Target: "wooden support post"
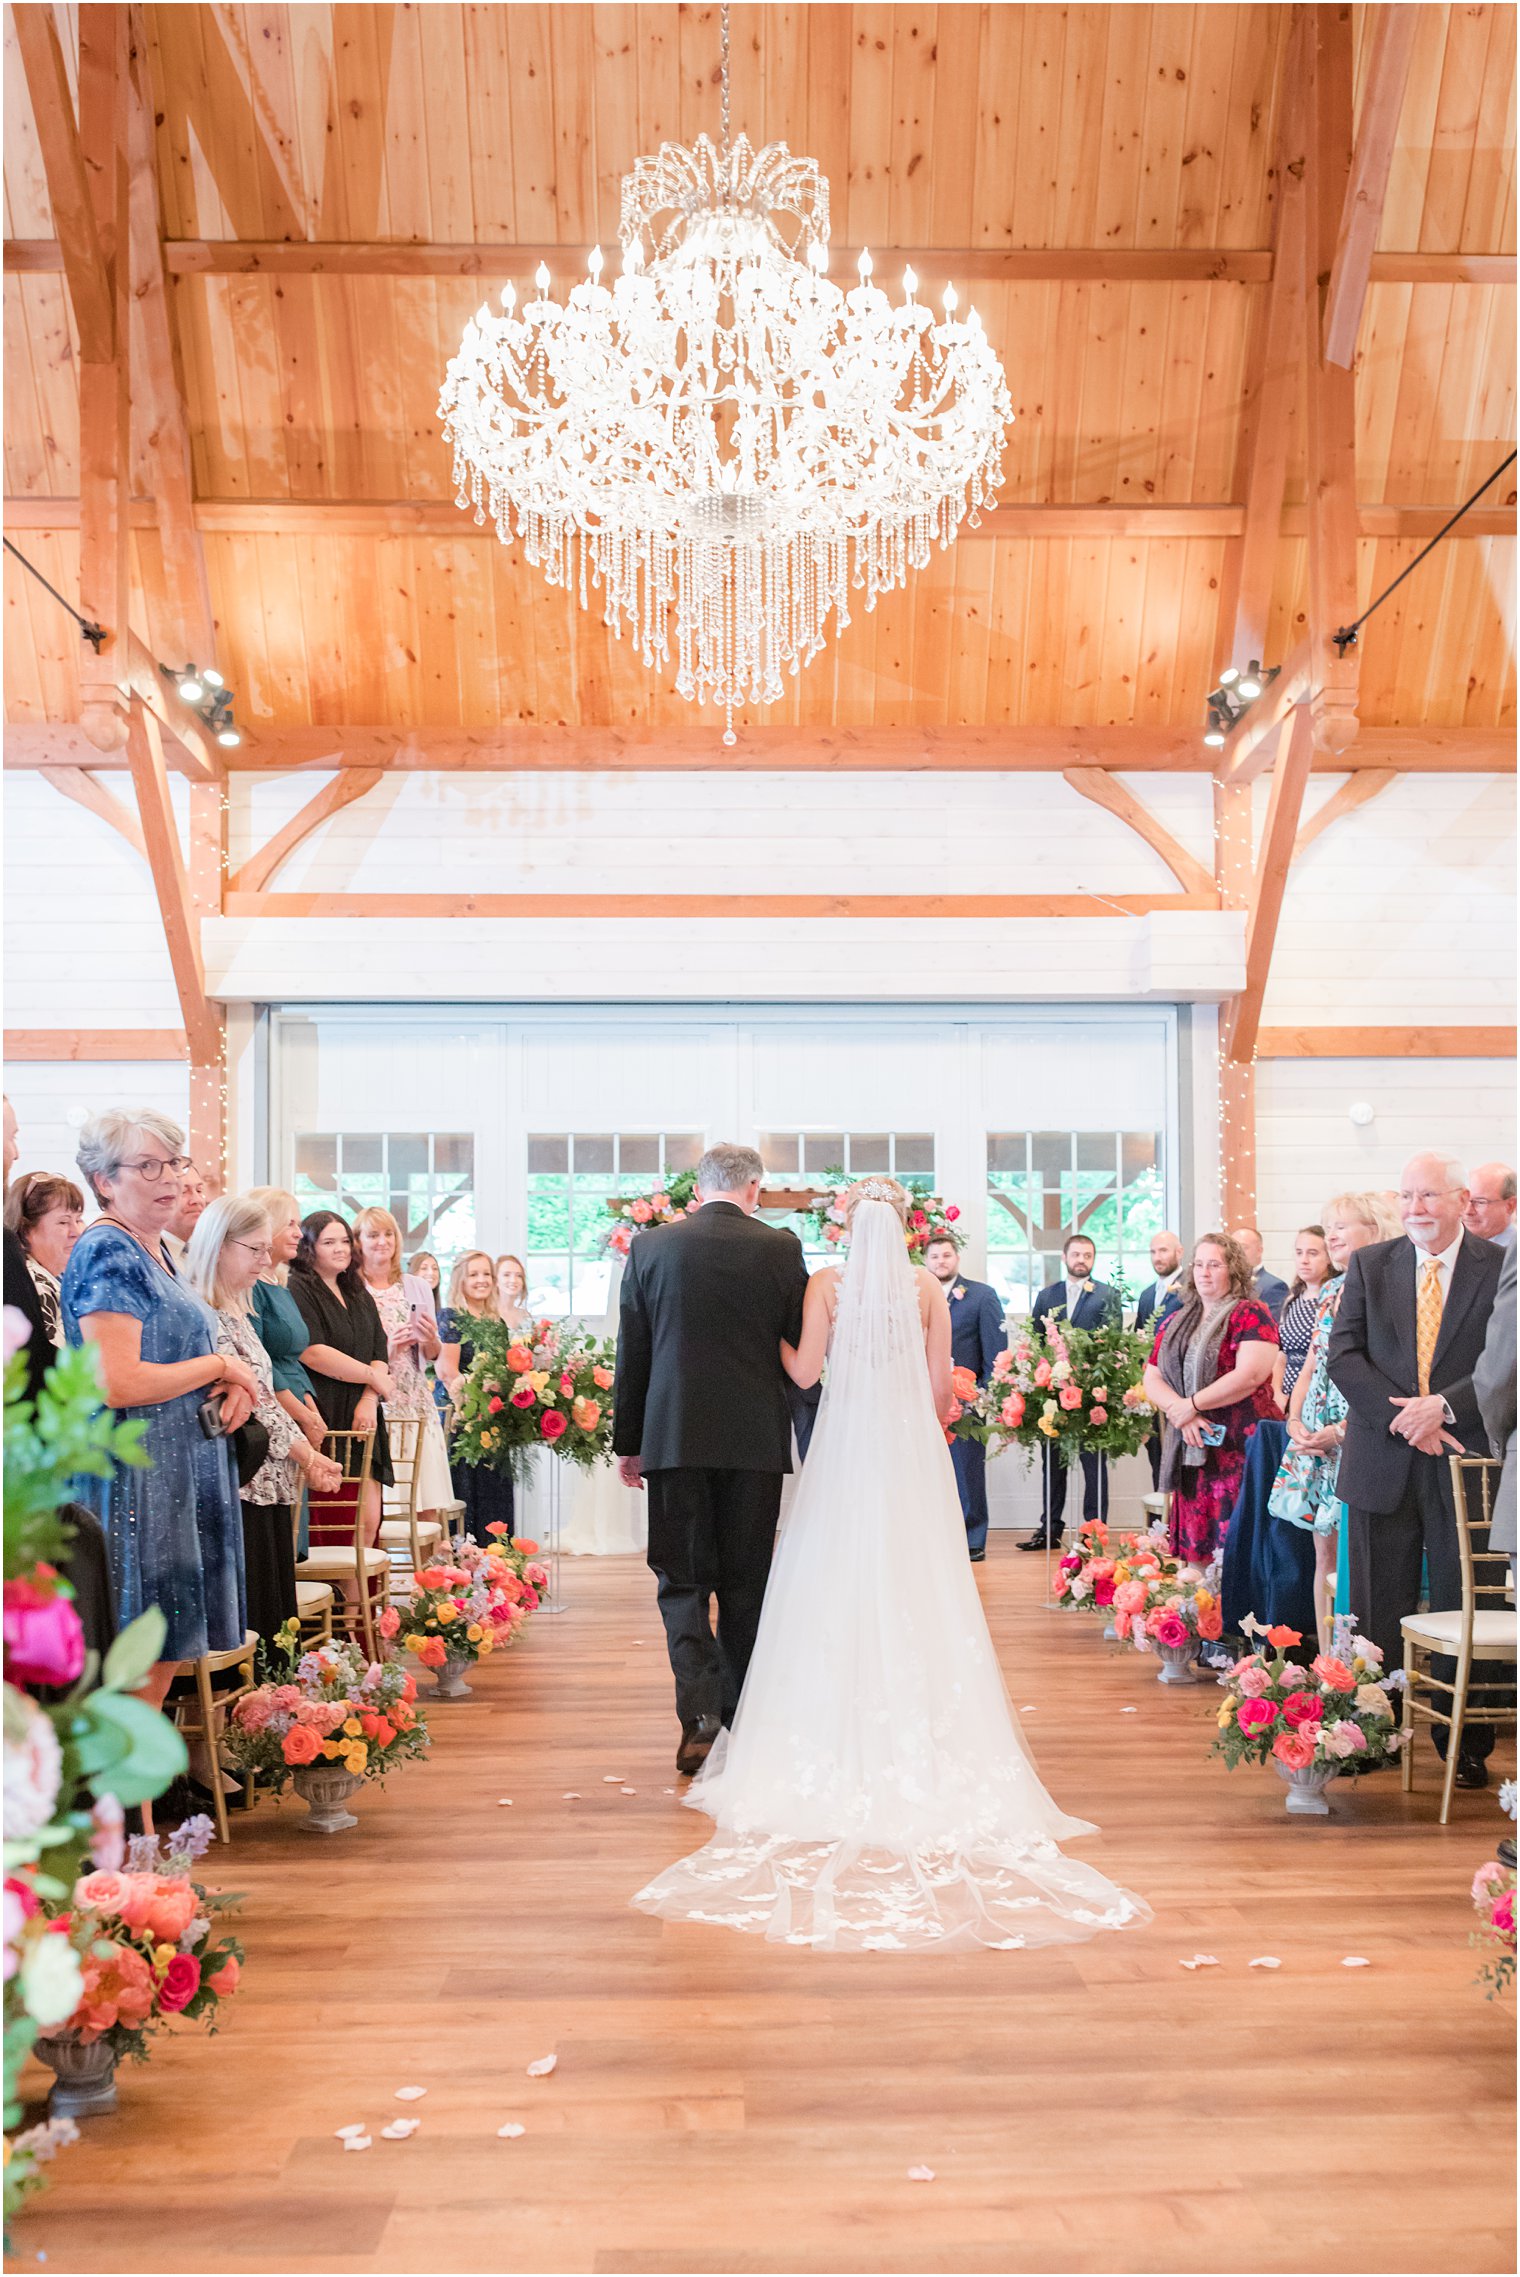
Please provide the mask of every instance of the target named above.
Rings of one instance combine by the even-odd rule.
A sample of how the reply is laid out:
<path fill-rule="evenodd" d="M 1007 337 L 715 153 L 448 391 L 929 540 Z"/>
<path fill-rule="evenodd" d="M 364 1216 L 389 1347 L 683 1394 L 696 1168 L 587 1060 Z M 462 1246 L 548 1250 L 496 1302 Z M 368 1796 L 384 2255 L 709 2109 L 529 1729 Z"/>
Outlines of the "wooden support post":
<path fill-rule="evenodd" d="M 228 1077 L 226 1007 L 208 1000 L 208 1030 L 198 1049 L 192 1039 L 189 1076 L 189 1150 L 213 1191 L 226 1191 L 228 1176 Z M 188 876 L 190 908 L 198 942 L 202 918 L 221 914 L 226 873 L 228 799 L 224 784 L 192 784 L 189 791 L 190 814 Z"/>
<path fill-rule="evenodd" d="M 155 716 L 140 702 L 133 702 L 129 718 L 128 749 L 144 837 L 193 1064 L 210 1067 L 220 1061 L 222 1050 L 220 1017 L 206 997 L 198 926 L 206 908 L 194 909 L 174 814 L 160 730 Z"/>
<path fill-rule="evenodd" d="M 129 75 L 127 9 L 103 0 L 87 0 L 79 9 L 79 142 L 90 159 L 86 170 L 100 254 L 106 269 L 111 317 L 109 345 L 98 343 L 104 352 L 80 355 L 80 585 L 82 613 L 105 628 L 100 653 L 86 643 L 80 655 L 80 721 L 101 751 L 122 749 L 128 734 L 127 662 L 129 585 L 130 434 L 127 131 Z"/>
<path fill-rule="evenodd" d="M 1255 1066 L 1231 1060 L 1225 1043 L 1234 1007 L 1228 1002 L 1220 1006 L 1219 1095 L 1218 1099 L 1222 1189 L 1225 1228 L 1255 1221 L 1256 1194 Z M 1216 778 L 1214 792 L 1216 877 L 1223 907 L 1246 910 L 1249 906 L 1252 877 L 1252 794 L 1249 782 L 1227 782 Z"/>
<path fill-rule="evenodd" d="M 1313 57 L 1309 76 L 1308 223 L 1306 234 L 1306 431 L 1311 695 L 1315 741 L 1333 754 L 1345 751 L 1357 736 L 1358 661 L 1354 645 L 1342 656 L 1334 640 L 1337 629 L 1351 624 L 1357 615 L 1357 536 L 1354 382 L 1350 369 L 1323 360 L 1324 298 L 1334 263 L 1337 237 L 1349 190 L 1352 165 L 1352 27 L 1349 0 L 1313 7 Z"/>
<path fill-rule="evenodd" d="M 1325 362 L 1347 368 L 1352 366 L 1395 145 L 1396 133 L 1419 22 L 1417 8 L 1386 2 L 1378 7 L 1371 32 L 1360 121 L 1351 175 L 1343 205 L 1323 315 L 1322 349 Z"/>
<path fill-rule="evenodd" d="M 1267 815 L 1253 880 L 1247 933 L 1245 987 L 1233 1003 L 1225 1044 L 1228 1059 L 1241 1063 L 1253 1059 L 1273 949 L 1313 755 L 1313 732 L 1309 706 L 1300 704 L 1285 725 L 1272 777 Z"/>

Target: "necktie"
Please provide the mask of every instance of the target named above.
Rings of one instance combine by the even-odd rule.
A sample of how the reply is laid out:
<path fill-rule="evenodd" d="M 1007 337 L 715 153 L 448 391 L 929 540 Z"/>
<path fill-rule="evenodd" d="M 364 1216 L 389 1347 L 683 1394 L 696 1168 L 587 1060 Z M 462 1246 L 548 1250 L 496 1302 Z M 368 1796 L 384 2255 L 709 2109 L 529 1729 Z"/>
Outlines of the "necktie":
<path fill-rule="evenodd" d="M 1426 1258 L 1417 1303 L 1417 1359 L 1419 1392 L 1424 1396 L 1430 1392 L 1431 1366 L 1439 1335 L 1442 1313 L 1442 1302 L 1439 1262 L 1433 1258 Z"/>

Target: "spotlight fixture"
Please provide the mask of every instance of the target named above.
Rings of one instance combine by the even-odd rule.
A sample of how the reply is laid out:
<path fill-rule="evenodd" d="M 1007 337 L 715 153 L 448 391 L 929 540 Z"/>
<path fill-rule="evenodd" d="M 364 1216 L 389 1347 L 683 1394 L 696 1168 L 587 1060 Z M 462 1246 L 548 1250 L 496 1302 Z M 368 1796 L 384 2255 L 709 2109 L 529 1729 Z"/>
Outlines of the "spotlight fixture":
<path fill-rule="evenodd" d="M 1259 659 L 1252 658 L 1246 671 L 1232 664 L 1221 671 L 1219 683 L 1208 695 L 1209 727 L 1203 739 L 1210 748 L 1220 747 L 1248 709 L 1279 674 L 1280 667 L 1264 668 Z"/>
<path fill-rule="evenodd" d="M 1263 691 L 1264 683 L 1259 659 L 1253 659 L 1246 674 L 1238 678 L 1237 693 L 1247 703 L 1255 701 Z"/>
<path fill-rule="evenodd" d="M 1220 685 L 1225 688 L 1231 688 L 1240 677 L 1239 669 L 1232 665 L 1227 667 L 1220 674 Z"/>
<path fill-rule="evenodd" d="M 1229 721 L 1226 713 L 1211 703 L 1209 713 L 1209 727 L 1203 738 L 1204 744 L 1211 748 L 1218 748 L 1223 746 L 1226 740 L 1226 732 Z"/>
<path fill-rule="evenodd" d="M 219 745 L 230 748 L 240 745 L 242 739 L 239 731 L 230 723 L 220 728 L 217 732 L 216 739 Z"/>
<path fill-rule="evenodd" d="M 195 712 L 220 745 L 230 749 L 243 741 L 233 717 L 233 695 L 219 672 L 212 668 L 202 669 L 191 662 L 179 670 L 161 665 L 160 669 L 185 704 Z"/>
<path fill-rule="evenodd" d="M 211 668 L 206 668 L 200 672 L 200 677 L 206 686 L 214 690 L 220 690 L 224 685 L 223 679 L 219 672 Z"/>
<path fill-rule="evenodd" d="M 192 706 L 200 705 L 204 697 L 204 688 L 202 682 L 192 673 L 187 671 L 184 677 L 180 678 L 177 684 L 177 692 L 185 703 Z"/>

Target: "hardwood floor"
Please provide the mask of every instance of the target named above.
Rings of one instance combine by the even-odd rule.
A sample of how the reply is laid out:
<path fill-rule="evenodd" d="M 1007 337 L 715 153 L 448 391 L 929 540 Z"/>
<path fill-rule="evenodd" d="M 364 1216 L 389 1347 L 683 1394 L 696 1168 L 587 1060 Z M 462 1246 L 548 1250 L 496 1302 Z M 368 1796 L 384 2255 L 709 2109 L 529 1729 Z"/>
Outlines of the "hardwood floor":
<path fill-rule="evenodd" d="M 122 2079 L 120 2112 L 90 2123 L 15 2236 L 13 2267 L 69 2271 L 557 2272 L 1513 2270 L 1513 2010 L 1475 1989 L 1468 1882 L 1505 1827 L 1492 1795 L 1458 1795 L 1452 1826 L 1440 1830 L 1428 1755 L 1412 1799 L 1388 1776 L 1342 1785 L 1329 1822 L 1288 1821 L 1277 1779 L 1209 1758 L 1216 1693 L 1159 1689 L 1149 1664 L 1102 1644 L 1091 1618 L 1043 1609 L 1043 1565 L 995 1535 L 982 1582 L 998 1645 L 1044 1777 L 1064 1806 L 1102 1825 L 1081 1853 L 1150 1899 L 1154 1924 L 1071 1948 L 958 1956 L 816 1956 L 725 1931 L 665 1926 L 629 1908 L 630 1893 L 707 1826 L 676 1802 L 669 1678 L 649 1574 L 634 1560 L 566 1562 L 571 1610 L 478 1674 L 473 1700 L 433 1710 L 434 1760 L 361 1798 L 359 1829 L 328 1841 L 304 1835 L 295 1801 L 239 1819 L 216 1880 L 244 1892 L 245 1985 L 219 2038 L 179 2030 Z M 333 2129 L 373 2121 L 374 2148 L 346 2154 Z M 408 2110 L 422 2121 L 411 2141 L 384 2142 L 379 2127 Z M 558 2070 L 531 2080 L 525 2066 L 553 2050 Z M 1178 1960 L 1202 1950 L 1221 1964 L 1189 1973 Z M 391 2100 L 404 2083 L 427 2087 L 419 2104 Z"/>

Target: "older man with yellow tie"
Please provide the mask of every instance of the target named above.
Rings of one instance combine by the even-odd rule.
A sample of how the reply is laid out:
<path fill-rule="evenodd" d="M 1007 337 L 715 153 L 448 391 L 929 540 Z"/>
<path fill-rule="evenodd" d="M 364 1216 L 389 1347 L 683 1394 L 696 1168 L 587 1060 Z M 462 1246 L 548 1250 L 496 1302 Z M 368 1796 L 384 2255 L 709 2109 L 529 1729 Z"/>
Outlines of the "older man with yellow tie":
<path fill-rule="evenodd" d="M 1388 1671 L 1402 1666 L 1401 1620 L 1419 1605 L 1422 1563 L 1428 1568 L 1430 1609 L 1451 1611 L 1461 1603 L 1460 1564 L 1448 1461 L 1452 1452 L 1488 1453 L 1488 1442 L 1471 1380 L 1483 1348 L 1504 1254 L 1497 1245 L 1463 1230 L 1469 1191 L 1465 1171 L 1453 1157 L 1435 1151 L 1415 1156 L 1404 1168 L 1398 1204 L 1405 1235 L 1394 1241 L 1370 1244 L 1352 1253 L 1329 1349 L 1329 1373 L 1349 1404 L 1337 1489 L 1347 1507 L 1352 1609 L 1361 1630 L 1383 1649 Z M 1456 1783 L 1473 1787 L 1486 1785 L 1492 1726 L 1467 1725 Z M 1475 1680 L 1503 1681 L 1503 1669 L 1475 1666 Z M 1449 1680 L 1455 1664 L 1437 1661 L 1434 1673 Z"/>

